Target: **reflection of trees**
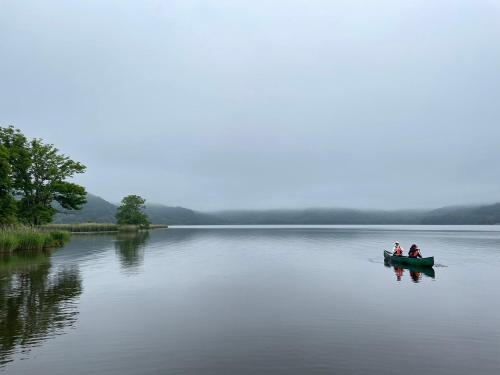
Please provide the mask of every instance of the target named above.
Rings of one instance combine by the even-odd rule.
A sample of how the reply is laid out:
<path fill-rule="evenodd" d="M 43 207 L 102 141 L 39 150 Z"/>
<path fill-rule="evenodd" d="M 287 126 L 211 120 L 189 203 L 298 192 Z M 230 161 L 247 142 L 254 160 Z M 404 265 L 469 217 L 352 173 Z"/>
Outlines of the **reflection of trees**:
<path fill-rule="evenodd" d="M 115 247 L 116 251 L 119 256 L 120 262 L 123 268 L 126 269 L 136 268 L 142 264 L 144 256 L 144 249 L 149 237 L 149 231 L 139 231 L 137 232 L 129 232 L 119 233 L 117 236 L 117 240 L 115 243 Z"/>
<path fill-rule="evenodd" d="M 11 357 L 16 349 L 27 350 L 48 338 L 60 334 L 65 327 L 73 325 L 77 318 L 76 301 L 82 290 L 82 284 L 77 268 L 69 268 L 51 272 L 50 253 L 29 254 L 11 255 L 0 258 L 0 366 L 11 361 Z"/>

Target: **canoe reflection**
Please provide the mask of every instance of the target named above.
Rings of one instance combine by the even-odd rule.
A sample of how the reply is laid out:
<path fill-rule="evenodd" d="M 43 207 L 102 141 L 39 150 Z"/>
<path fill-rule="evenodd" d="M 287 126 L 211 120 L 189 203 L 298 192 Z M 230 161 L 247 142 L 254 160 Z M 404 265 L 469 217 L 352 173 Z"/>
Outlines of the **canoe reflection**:
<path fill-rule="evenodd" d="M 417 283 L 421 281 L 423 275 L 435 279 L 435 272 L 434 268 L 430 267 L 413 266 L 400 264 L 393 264 L 389 261 L 384 261 L 384 265 L 389 268 L 393 268 L 396 276 L 397 281 L 401 281 L 405 272 L 405 270 L 409 270 L 410 277 L 413 282 Z"/>

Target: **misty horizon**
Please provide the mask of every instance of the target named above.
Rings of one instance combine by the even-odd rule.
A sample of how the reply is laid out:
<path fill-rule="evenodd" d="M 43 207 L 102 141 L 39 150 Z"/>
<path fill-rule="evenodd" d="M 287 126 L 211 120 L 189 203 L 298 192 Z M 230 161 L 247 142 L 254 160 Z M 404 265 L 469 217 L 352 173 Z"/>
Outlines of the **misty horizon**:
<path fill-rule="evenodd" d="M 184 208 L 204 213 L 213 214 L 224 212 L 231 212 L 246 211 L 250 212 L 255 211 L 288 211 L 311 210 L 347 210 L 371 212 L 396 212 L 400 211 L 403 212 L 408 211 L 423 212 L 446 208 L 457 208 L 478 207 L 487 206 L 499 203 L 498 201 L 484 202 L 479 201 L 477 202 L 458 204 L 452 204 L 443 206 L 414 208 L 410 207 L 394 208 L 389 209 L 381 207 L 375 207 L 371 208 L 350 206 L 307 206 L 285 207 L 265 207 L 261 208 L 249 207 L 240 207 L 204 210 L 196 207 L 184 206 L 173 203 L 167 203 L 155 201 L 146 201 L 146 206 L 159 206 Z M 117 206 L 120 206 L 120 200 L 107 199 L 99 195 L 90 193 L 91 194 L 107 201 Z"/>

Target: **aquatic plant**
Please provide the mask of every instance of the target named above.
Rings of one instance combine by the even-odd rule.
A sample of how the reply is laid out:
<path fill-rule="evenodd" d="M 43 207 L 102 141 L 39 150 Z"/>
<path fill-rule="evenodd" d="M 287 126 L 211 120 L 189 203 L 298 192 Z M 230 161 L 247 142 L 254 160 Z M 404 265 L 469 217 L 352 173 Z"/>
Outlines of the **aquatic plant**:
<path fill-rule="evenodd" d="M 149 229 L 157 229 L 168 228 L 168 225 L 164 224 L 149 224 Z"/>
<path fill-rule="evenodd" d="M 78 224 L 50 224 L 42 226 L 40 228 L 51 231 L 55 230 L 59 230 L 77 233 L 106 232 L 131 231 L 136 231 L 140 229 L 146 229 L 135 225 L 120 225 L 112 223 L 82 223 Z M 169 226 L 162 224 L 149 224 L 149 229 L 167 228 Z"/>
<path fill-rule="evenodd" d="M 60 230 L 78 233 L 79 232 L 116 232 L 118 229 L 118 225 L 111 223 L 82 223 L 78 224 L 50 224 L 41 226 L 42 229 L 49 230 Z"/>
<path fill-rule="evenodd" d="M 67 231 L 39 229 L 40 228 L 17 226 L 0 228 L 0 252 L 10 252 L 18 250 L 40 250 L 48 248 L 59 247 L 65 244 L 70 238 L 70 233 Z"/>

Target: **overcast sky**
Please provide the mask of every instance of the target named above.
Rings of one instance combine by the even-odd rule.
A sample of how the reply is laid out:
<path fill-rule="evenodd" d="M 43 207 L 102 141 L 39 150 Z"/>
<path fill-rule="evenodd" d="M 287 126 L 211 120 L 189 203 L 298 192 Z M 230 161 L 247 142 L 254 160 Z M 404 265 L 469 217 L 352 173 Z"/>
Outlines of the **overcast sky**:
<path fill-rule="evenodd" d="M 469 203 L 500 201 L 500 0 L 359 1 L 277 0 L 178 0 L 128 0 L 34 1 L 0 0 L 0 125 L 14 125 L 30 136 L 43 138 L 89 168 L 78 180 L 91 192 L 114 202 L 131 192 L 145 197 L 149 201 L 198 209 L 304 207 L 417 208 Z"/>

